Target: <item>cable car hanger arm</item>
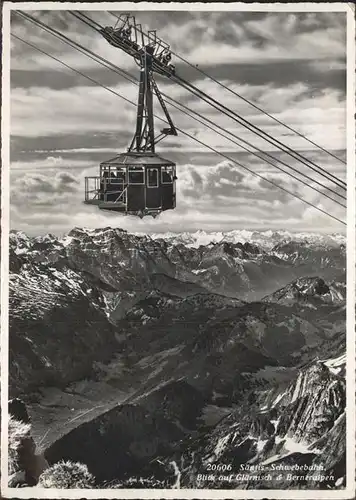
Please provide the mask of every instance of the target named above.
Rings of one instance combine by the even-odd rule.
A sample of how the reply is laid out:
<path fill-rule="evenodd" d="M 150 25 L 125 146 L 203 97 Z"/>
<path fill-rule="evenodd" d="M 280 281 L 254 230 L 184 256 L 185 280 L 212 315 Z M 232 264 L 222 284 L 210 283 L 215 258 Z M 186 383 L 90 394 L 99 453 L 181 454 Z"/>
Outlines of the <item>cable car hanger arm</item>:
<path fill-rule="evenodd" d="M 170 126 L 170 128 L 165 128 L 161 130 L 161 133 L 165 135 L 170 135 L 177 136 L 178 134 L 176 129 L 170 116 L 167 108 L 161 94 L 155 81 L 153 77 L 151 79 L 152 86 L 163 110 L 166 118 Z"/>

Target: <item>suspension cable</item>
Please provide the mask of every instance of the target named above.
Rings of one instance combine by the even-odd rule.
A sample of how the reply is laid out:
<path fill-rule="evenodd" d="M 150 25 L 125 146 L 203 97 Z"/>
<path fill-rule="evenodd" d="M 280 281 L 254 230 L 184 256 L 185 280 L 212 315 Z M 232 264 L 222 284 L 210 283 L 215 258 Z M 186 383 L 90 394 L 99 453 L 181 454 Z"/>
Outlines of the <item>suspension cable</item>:
<path fill-rule="evenodd" d="M 199 121 L 190 114 L 188 113 L 190 112 L 205 120 L 219 129 L 224 132 L 224 135 L 220 134 L 214 128 L 214 132 L 217 133 L 242 149 L 252 154 L 266 162 L 304 184 L 313 189 L 319 193 L 323 194 L 328 198 L 341 206 L 345 207 L 345 205 L 339 202 L 326 193 L 322 193 L 317 189 L 286 171 L 274 163 L 277 162 L 300 175 L 324 189 L 344 200 L 346 200 L 346 196 L 332 189 L 328 186 L 323 184 L 317 180 L 300 171 L 279 158 L 265 151 L 239 136 L 215 123 L 205 117 L 204 118 L 194 110 L 175 100 L 162 92 L 162 95 L 181 106 L 187 110 L 187 115 L 199 122 Z M 255 152 L 236 141 L 236 139 L 261 153 L 263 156 L 259 155 Z M 337 185 L 337 187 L 343 190 L 346 190 L 342 184 L 338 184 L 328 178 L 327 180 Z M 109 61 L 105 60 L 113 69 L 114 71 L 120 69 Z M 234 138 L 234 140 L 226 136 L 226 132 Z M 119 37 L 114 34 L 113 38 L 119 41 Z M 131 78 L 136 79 L 132 74 L 128 74 Z M 175 107 L 171 101 L 170 104 Z M 273 161 L 271 162 L 268 158 L 269 158 Z"/>
<path fill-rule="evenodd" d="M 216 133 L 221 136 L 250 153 L 265 161 L 279 170 L 308 187 L 321 194 L 346 209 L 346 206 L 308 183 L 283 169 L 263 156 L 257 154 L 226 135 L 214 129 L 188 112 L 191 111 L 200 118 L 223 131 L 226 131 L 224 129 L 207 118 L 195 111 L 190 109 L 183 104 L 167 96 L 165 97 L 169 99 L 169 104 L 183 113 L 212 130 Z M 31 22 L 39 26 L 47 32 L 71 46 L 96 62 L 122 76 L 127 80 L 134 84 L 138 85 L 137 79 L 131 74 L 123 70 L 100 56 L 78 44 L 56 30 L 48 26 L 29 15 L 20 11 L 19 14 Z M 308 179 L 326 189 L 324 185 L 304 174 L 303 175 Z M 299 172 L 288 164 L 284 164 L 289 168 L 296 172 Z M 342 195 L 331 190 L 331 191 L 345 199 Z M 268 154 L 257 148 L 263 155 Z M 249 142 L 243 141 L 253 147 Z M 182 110 L 180 107 L 185 108 L 186 111 Z"/>
<path fill-rule="evenodd" d="M 346 162 L 328 150 L 319 145 L 301 133 L 264 110 L 251 101 L 210 75 L 202 69 L 191 63 L 186 59 L 181 56 L 172 50 L 169 50 L 172 54 L 183 62 L 210 79 L 222 87 L 251 106 L 264 114 L 279 124 L 296 134 L 321 150 L 325 153 L 331 156 L 335 159 L 346 165 Z M 118 20 L 119 20 L 119 16 L 117 16 L 114 12 L 110 11 L 108 12 Z"/>
<path fill-rule="evenodd" d="M 285 192 L 322 213 L 342 224 L 346 226 L 346 222 L 329 213 L 323 209 L 306 200 L 269 179 L 253 171 L 239 162 L 201 141 L 192 135 L 178 128 L 177 129 L 179 132 L 214 152 L 220 156 L 248 171 L 255 176 Z M 112 89 L 104 85 L 80 71 L 70 66 L 54 56 L 32 44 L 24 40 L 11 32 L 11 36 L 12 36 L 25 44 L 46 55 L 69 69 L 99 86 L 136 107 L 136 103 L 126 98 Z M 167 121 L 155 115 L 154 116 L 165 123 L 169 123 Z"/>
<path fill-rule="evenodd" d="M 86 15 L 81 11 L 69 11 L 72 15 L 76 17 L 93 29 L 99 32 L 102 28 L 102 26 L 94 20 L 88 16 Z"/>
<path fill-rule="evenodd" d="M 273 160 L 276 161 L 290 169 L 295 171 L 302 175 L 311 181 L 315 183 L 339 197 L 346 200 L 345 196 L 333 190 L 329 187 L 322 184 L 317 180 L 312 178 L 305 174 L 300 172 L 286 163 L 282 160 L 261 149 L 247 141 L 237 136 L 230 131 L 226 131 L 231 135 L 237 139 L 254 148 L 265 156 L 267 156 Z M 308 168 L 310 168 L 320 175 L 321 175 L 330 182 L 334 184 L 339 188 L 346 191 L 346 184 L 342 181 L 332 174 L 323 169 L 317 165 L 315 166 L 323 171 L 319 171 L 303 162 Z M 228 116 L 227 114 L 223 112 L 214 105 L 209 102 L 204 98 L 199 95 L 194 91 L 193 91 L 182 83 L 180 82 L 176 82 L 198 97 L 204 100 L 209 104 L 219 111 Z M 274 146 L 277 146 L 271 142 L 272 141 L 266 139 L 259 134 L 256 135 L 260 135 L 264 140 L 266 140 Z M 266 161 L 277 168 L 279 168 L 273 163 L 269 162 L 264 158 L 265 162 Z M 119 39 L 114 33 L 112 38 L 119 40 Z M 213 124 L 216 126 L 225 131 L 225 130 L 217 124 Z M 295 157 L 296 156 L 290 155 L 299 161 L 301 161 L 300 159 Z M 74 14 L 79 20 L 83 20 L 81 18 Z M 190 85 L 189 82 L 185 82 L 186 85 Z M 238 144 L 241 148 L 247 150 L 242 146 Z M 246 120 L 241 117 L 241 120 L 247 121 Z M 272 140 L 277 141 L 272 136 Z M 88 16 L 84 16 L 89 20 Z M 230 116 L 233 119 L 236 121 L 235 118 Z M 178 78 L 183 81 L 180 77 L 176 77 Z M 324 172 L 327 175 L 325 175 L 321 172 Z M 142 34 L 144 32 L 139 30 Z M 281 151 L 286 152 L 285 149 Z M 244 125 L 245 128 L 249 128 Z M 200 93 L 199 89 L 197 89 Z M 246 150 L 250 152 L 252 151 Z M 326 176 L 332 177 L 330 178 Z M 336 203 L 338 203 L 335 199 Z"/>
<path fill-rule="evenodd" d="M 252 132 L 290 156 L 304 164 L 304 165 L 335 184 L 346 191 L 346 184 L 331 173 L 321 167 L 311 160 L 306 158 L 298 152 L 274 138 L 269 134 L 225 106 L 207 94 L 177 75 L 172 75 L 172 80 L 184 87 L 199 98 L 203 100 L 216 109 L 216 105 L 223 109 L 225 113 L 220 109 L 218 110 Z M 145 34 L 145 33 L 137 27 L 136 28 L 140 33 Z M 339 194 L 334 192 L 337 196 L 341 196 Z M 90 20 L 89 16 L 84 16 Z M 280 159 L 273 158 L 277 161 Z M 118 20 L 120 18 L 115 15 Z"/>
<path fill-rule="evenodd" d="M 268 117 L 297 135 L 305 140 L 322 151 L 345 165 L 346 165 L 346 161 L 336 155 L 330 151 L 321 146 L 307 137 L 297 130 L 285 123 L 280 120 L 257 105 L 240 94 L 210 75 L 202 69 L 198 68 L 184 59 L 178 55 L 172 52 L 177 58 L 181 59 L 195 69 L 222 87 L 251 106 L 264 114 Z"/>
<path fill-rule="evenodd" d="M 172 76 L 172 80 L 181 85 L 196 96 L 209 104 L 213 108 L 218 110 L 236 122 L 263 139 L 270 144 L 278 148 L 283 152 L 288 154 L 305 165 L 306 166 L 325 178 L 342 188 L 346 190 L 346 184 L 335 176 L 316 164 L 310 160 L 304 160 L 303 156 L 293 150 L 257 127 L 237 113 L 230 110 L 218 101 L 177 75 Z M 312 164 L 313 165 L 308 165 L 307 161 Z M 282 149 L 283 146 L 287 149 Z M 336 179 L 336 181 L 331 179 L 332 178 Z"/>

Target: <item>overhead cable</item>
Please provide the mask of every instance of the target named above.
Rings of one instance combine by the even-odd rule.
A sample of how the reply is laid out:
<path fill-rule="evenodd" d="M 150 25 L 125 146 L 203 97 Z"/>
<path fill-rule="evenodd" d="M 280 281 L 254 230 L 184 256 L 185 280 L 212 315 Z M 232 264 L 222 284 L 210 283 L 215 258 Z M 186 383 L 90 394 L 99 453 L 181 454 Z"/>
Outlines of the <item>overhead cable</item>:
<path fill-rule="evenodd" d="M 275 117 L 254 103 L 237 92 L 213 77 L 205 71 L 190 62 L 172 50 L 170 50 L 172 54 L 180 60 L 205 76 L 220 86 L 245 102 L 251 106 L 264 114 L 279 124 L 283 126 L 300 137 L 304 139 L 325 153 L 329 155 L 335 159 L 346 165 L 346 162 L 325 148 L 316 143 L 301 133 L 285 123 Z M 117 19 L 121 19 L 114 12 L 110 11 L 108 12 Z M 144 34 L 143 30 L 137 29 L 138 31 Z"/>
<path fill-rule="evenodd" d="M 215 129 L 216 127 L 224 132 L 227 132 L 222 127 L 181 103 L 173 99 L 162 93 L 166 98 L 165 102 L 168 102 L 171 106 L 212 130 L 220 136 L 223 137 L 246 151 L 262 160 L 301 183 L 341 206 L 346 209 L 346 206 L 333 198 L 323 191 L 321 191 L 309 183 L 285 170 L 269 160 L 264 156 L 269 156 L 274 159 L 275 158 L 248 142 L 227 131 L 230 134 L 246 144 L 257 149 L 263 156 L 247 148 L 242 144 Z M 110 69 L 132 83 L 138 85 L 137 79 L 131 74 L 115 65 L 106 59 L 98 55 L 74 41 L 40 21 L 25 13 L 21 12 L 19 14 L 31 22 L 39 26 L 47 32 L 66 43 L 104 67 Z M 314 182 L 323 188 L 328 190 L 346 200 L 344 196 L 336 192 L 309 176 L 300 172 L 293 167 L 280 160 L 280 162 L 293 171 L 302 175 L 310 181 Z M 200 121 L 203 120 L 208 123 Z M 191 112 L 195 115 L 194 117 Z"/>
<path fill-rule="evenodd" d="M 224 158 L 246 170 L 253 175 L 274 186 L 299 200 L 340 223 L 346 225 L 345 221 L 343 221 L 325 210 L 304 199 L 298 195 L 292 192 L 269 179 L 255 172 L 236 160 L 210 146 L 188 133 L 178 128 L 177 129 L 179 132 Z M 96 80 L 82 72 L 76 69 L 40 48 L 33 44 L 24 40 L 20 37 L 12 33 L 11 34 L 14 38 L 55 60 L 72 71 L 105 89 L 109 92 L 117 96 L 136 107 L 136 103 L 126 98 L 117 92 L 102 84 Z M 161 121 L 168 123 L 168 122 L 160 117 L 153 115 Z"/>

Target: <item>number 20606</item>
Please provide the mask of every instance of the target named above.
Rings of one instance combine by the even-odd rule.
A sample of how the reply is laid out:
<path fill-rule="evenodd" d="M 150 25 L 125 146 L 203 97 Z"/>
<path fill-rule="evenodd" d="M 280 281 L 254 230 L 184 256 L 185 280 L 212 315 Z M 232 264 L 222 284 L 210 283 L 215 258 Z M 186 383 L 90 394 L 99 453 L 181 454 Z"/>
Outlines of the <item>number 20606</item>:
<path fill-rule="evenodd" d="M 212 464 L 208 463 L 206 468 L 208 472 L 209 471 L 231 471 L 232 469 L 232 464 Z"/>

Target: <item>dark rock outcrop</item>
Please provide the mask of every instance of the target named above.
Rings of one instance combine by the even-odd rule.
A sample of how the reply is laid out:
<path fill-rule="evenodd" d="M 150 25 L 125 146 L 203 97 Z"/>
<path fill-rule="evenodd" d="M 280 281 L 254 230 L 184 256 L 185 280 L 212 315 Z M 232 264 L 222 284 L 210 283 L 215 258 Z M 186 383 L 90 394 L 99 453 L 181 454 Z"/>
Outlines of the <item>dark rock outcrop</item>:
<path fill-rule="evenodd" d="M 8 428 L 9 438 L 9 486 L 13 487 L 24 486 L 36 486 L 41 473 L 49 466 L 43 455 L 36 453 L 36 445 L 31 434 L 31 427 L 30 420 L 25 403 L 19 399 L 9 400 L 9 424 Z"/>

